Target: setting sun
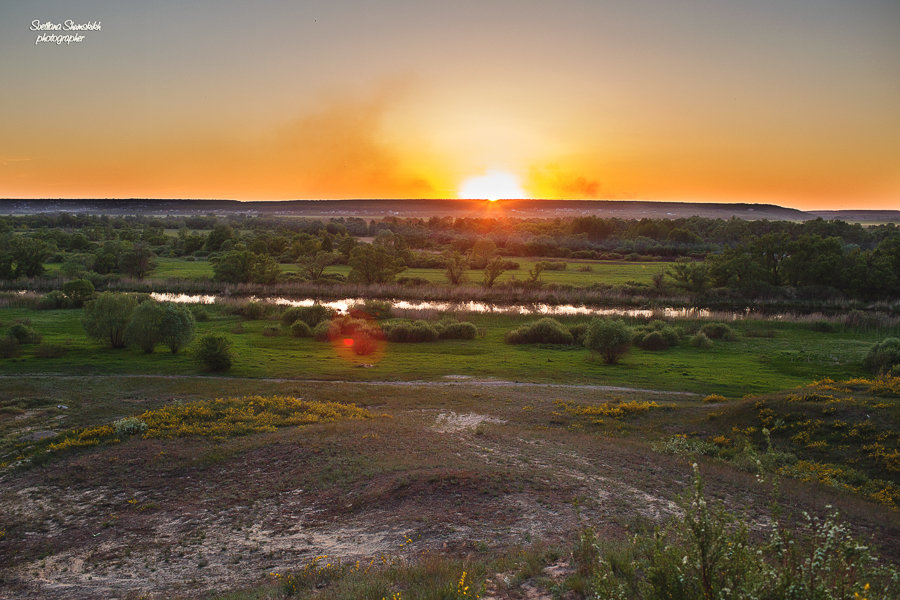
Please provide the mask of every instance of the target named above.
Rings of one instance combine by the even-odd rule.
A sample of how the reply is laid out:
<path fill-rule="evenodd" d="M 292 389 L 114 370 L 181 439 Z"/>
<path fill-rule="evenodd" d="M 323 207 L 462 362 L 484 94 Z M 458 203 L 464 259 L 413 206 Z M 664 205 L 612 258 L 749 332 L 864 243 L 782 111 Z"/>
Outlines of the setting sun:
<path fill-rule="evenodd" d="M 492 170 L 483 175 L 467 178 L 460 186 L 459 195 L 460 199 L 486 199 L 492 201 L 496 201 L 500 199 L 520 199 L 528 197 L 515 174 L 504 171 Z"/>

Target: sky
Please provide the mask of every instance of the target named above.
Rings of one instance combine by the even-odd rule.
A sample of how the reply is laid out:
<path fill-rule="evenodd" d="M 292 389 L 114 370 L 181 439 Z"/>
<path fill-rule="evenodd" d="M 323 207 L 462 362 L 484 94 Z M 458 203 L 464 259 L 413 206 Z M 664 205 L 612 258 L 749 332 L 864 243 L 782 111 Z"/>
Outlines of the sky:
<path fill-rule="evenodd" d="M 287 1 L 173 0 L 138 2 L 88 0 L 0 1 L 0 198 L 227 198 L 243 200 L 359 198 L 457 198 L 479 181 L 514 181 L 513 187 L 534 198 L 621 199 L 772 203 L 803 209 L 900 209 L 900 0 L 454 0 Z M 33 31 L 32 22 L 64 25 L 70 19 L 77 24 L 100 22 L 100 31 Z M 77 35 L 84 39 L 59 44 L 39 37 Z"/>

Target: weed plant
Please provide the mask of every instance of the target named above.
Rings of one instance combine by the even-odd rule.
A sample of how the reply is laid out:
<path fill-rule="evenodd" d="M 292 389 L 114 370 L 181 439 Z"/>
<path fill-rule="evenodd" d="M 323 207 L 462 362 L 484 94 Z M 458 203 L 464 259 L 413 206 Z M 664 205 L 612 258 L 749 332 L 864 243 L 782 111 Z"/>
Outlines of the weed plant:
<path fill-rule="evenodd" d="M 753 543 L 746 523 L 706 499 L 699 470 L 694 463 L 694 483 L 691 492 L 681 499 L 682 517 L 651 533 L 636 536 L 627 544 L 614 549 L 597 547 L 600 558 L 596 564 L 592 590 L 597 598 L 640 600 L 786 599 L 791 600 L 886 600 L 896 598 L 900 592 L 900 574 L 893 567 L 882 564 L 869 547 L 855 539 L 835 512 L 823 519 L 804 515 L 804 521 L 792 530 L 782 525 L 778 510 L 774 510 L 768 542 Z M 580 556 L 592 556 L 581 549 Z"/>

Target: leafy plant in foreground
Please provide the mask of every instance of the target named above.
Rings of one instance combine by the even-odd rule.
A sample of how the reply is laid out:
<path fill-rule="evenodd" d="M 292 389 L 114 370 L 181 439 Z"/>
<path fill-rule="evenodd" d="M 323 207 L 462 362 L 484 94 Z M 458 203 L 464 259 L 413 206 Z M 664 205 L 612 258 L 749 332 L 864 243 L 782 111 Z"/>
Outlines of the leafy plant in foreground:
<path fill-rule="evenodd" d="M 710 504 L 706 499 L 698 467 L 694 463 L 694 482 L 691 492 L 681 500 L 684 517 L 653 533 L 636 536 L 630 544 L 604 553 L 596 567 L 593 590 L 598 598 L 650 600 L 776 599 L 797 600 L 851 600 L 855 599 L 886 600 L 900 594 L 900 575 L 894 568 L 881 564 L 868 547 L 855 539 L 835 512 L 822 519 L 807 515 L 795 531 L 783 528 L 776 508 L 768 543 L 756 544 L 751 541 L 746 524 L 724 510 L 720 504 Z"/>

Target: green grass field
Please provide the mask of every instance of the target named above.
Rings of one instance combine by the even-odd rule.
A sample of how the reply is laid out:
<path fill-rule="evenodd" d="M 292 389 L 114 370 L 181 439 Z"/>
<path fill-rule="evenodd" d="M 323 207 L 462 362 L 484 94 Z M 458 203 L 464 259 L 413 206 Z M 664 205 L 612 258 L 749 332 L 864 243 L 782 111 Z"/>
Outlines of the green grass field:
<path fill-rule="evenodd" d="M 663 262 L 593 261 L 567 261 L 566 271 L 542 271 L 540 278 L 543 283 L 586 287 L 594 284 L 621 285 L 631 282 L 649 284 L 654 274 L 668 268 L 671 263 Z M 157 267 L 148 275 L 147 279 L 196 279 L 213 277 L 212 264 L 205 260 L 190 261 L 178 258 L 159 258 Z M 448 284 L 443 269 L 407 268 L 397 277 L 421 278 L 435 284 Z M 498 283 L 528 280 L 528 272 L 538 260 L 514 258 L 521 265 L 519 269 L 505 272 L 497 279 Z M 468 270 L 465 281 L 475 284 L 481 284 L 482 271 Z M 326 273 L 337 273 L 347 276 L 351 267 L 344 265 L 334 265 L 326 269 Z M 53 276 L 58 274 L 61 263 L 45 263 L 46 275 Z M 299 268 L 293 264 L 280 264 L 281 271 L 286 274 L 298 272 Z"/>
<path fill-rule="evenodd" d="M 259 320 L 245 321 L 217 307 L 210 307 L 211 320 L 198 324 L 198 334 L 213 332 L 226 334 L 233 342 L 236 359 L 229 375 L 242 377 L 347 380 L 435 380 L 448 376 L 488 377 L 518 381 L 576 383 L 722 394 L 731 397 L 782 390 L 826 377 L 838 379 L 863 375 L 861 362 L 870 345 L 891 332 L 844 331 L 836 333 L 813 332 L 807 324 L 780 322 L 735 322 L 737 341 L 716 341 L 711 349 L 693 348 L 684 338 L 679 345 L 664 351 L 648 351 L 633 347 L 619 365 L 611 366 L 592 360 L 588 351 L 578 346 L 512 345 L 504 343 L 504 333 L 538 317 L 499 315 L 469 315 L 461 317 L 474 322 L 485 335 L 472 341 L 450 340 L 413 344 L 389 343 L 376 355 L 359 357 L 339 346 L 306 338 L 294 338 L 276 321 Z M 21 357 L 0 359 L 0 373 L 157 374 L 185 375 L 201 373 L 189 349 L 173 356 L 161 346 L 149 356 L 135 349 L 110 349 L 87 337 L 81 325 L 79 310 L 38 310 L 0 309 L 0 321 L 7 326 L 18 319 L 28 319 L 46 343 L 66 345 L 68 352 L 61 358 L 38 358 L 34 353 L 35 346 L 25 346 Z M 264 328 L 278 327 L 278 336 L 263 335 Z M 565 325 L 587 321 L 583 318 L 564 318 Z M 360 363 L 372 364 L 372 368 L 359 368 Z"/>

